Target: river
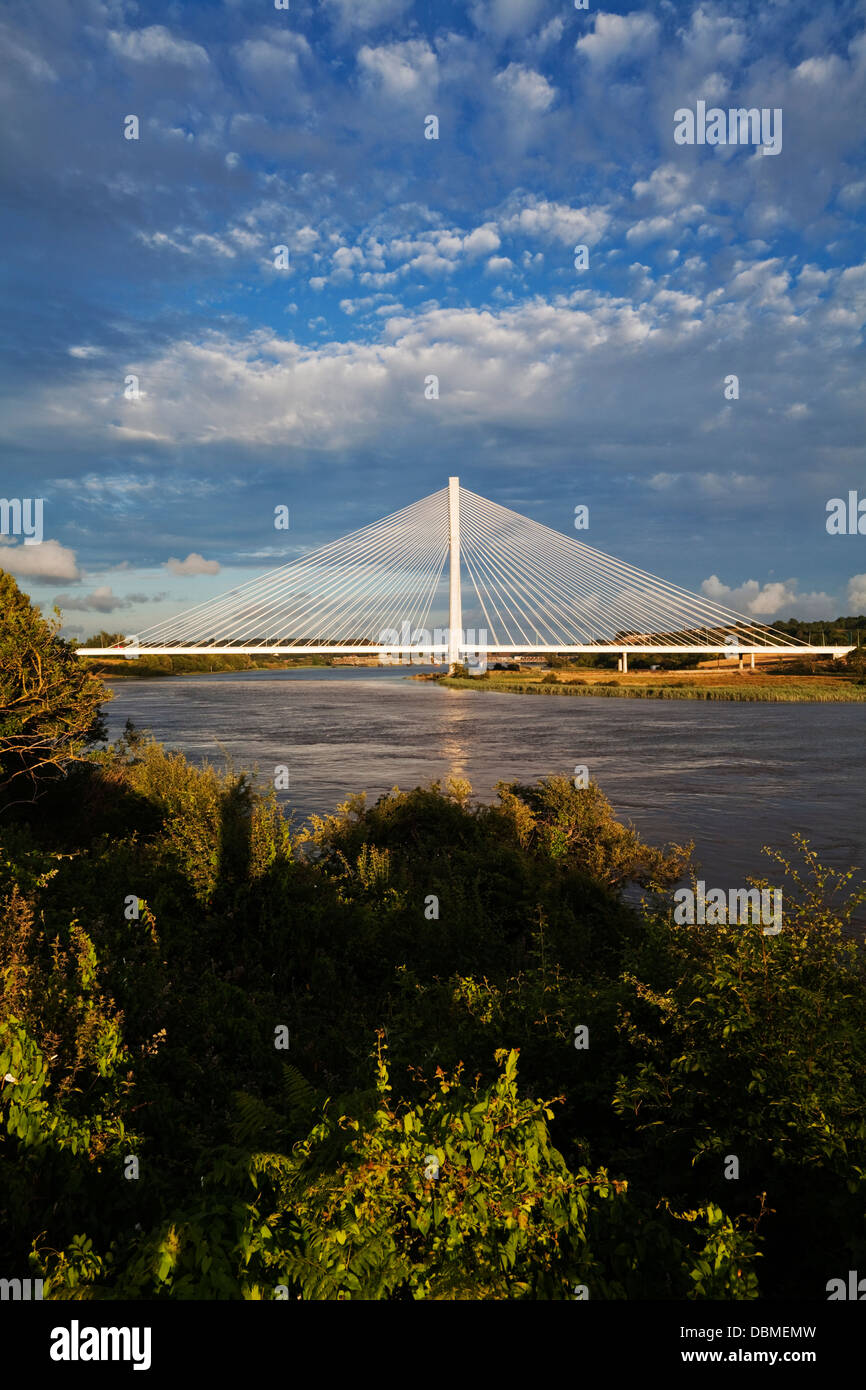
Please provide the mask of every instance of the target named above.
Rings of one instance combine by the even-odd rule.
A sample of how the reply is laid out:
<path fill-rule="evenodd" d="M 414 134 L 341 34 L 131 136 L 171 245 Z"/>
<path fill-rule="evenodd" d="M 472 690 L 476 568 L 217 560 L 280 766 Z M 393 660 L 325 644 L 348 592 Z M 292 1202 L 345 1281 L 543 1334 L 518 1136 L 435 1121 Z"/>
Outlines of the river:
<path fill-rule="evenodd" d="M 695 841 L 695 856 L 708 887 L 742 885 L 751 873 L 774 875 L 762 845 L 790 850 L 792 831 L 802 830 L 827 863 L 837 868 L 866 865 L 866 817 L 862 808 L 866 775 L 866 708 L 862 704 L 748 703 L 520 696 L 444 689 L 408 678 L 400 669 L 320 668 L 283 672 L 234 673 L 115 683 L 115 698 L 107 707 L 110 737 L 117 738 L 127 718 L 191 760 L 222 762 L 229 753 L 237 770 L 258 767 L 259 781 L 272 780 L 277 764 L 288 767 L 289 789 L 278 796 L 300 818 L 332 809 L 347 793 L 365 790 L 372 799 L 396 785 L 405 789 L 450 775 L 469 779 L 477 798 L 491 799 L 500 779 L 530 781 L 553 772 L 571 773 L 584 764 L 614 805 L 651 843 Z"/>

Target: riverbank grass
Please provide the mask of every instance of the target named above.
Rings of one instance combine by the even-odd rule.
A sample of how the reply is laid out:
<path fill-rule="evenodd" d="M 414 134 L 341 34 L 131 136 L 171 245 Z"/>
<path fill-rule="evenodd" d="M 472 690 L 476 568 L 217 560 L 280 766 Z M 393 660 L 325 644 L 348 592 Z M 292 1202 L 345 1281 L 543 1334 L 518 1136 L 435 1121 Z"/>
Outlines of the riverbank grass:
<path fill-rule="evenodd" d="M 847 671 L 824 675 L 800 675 L 714 670 L 662 673 L 637 672 L 613 674 L 609 671 L 587 669 L 578 674 L 566 673 L 498 672 L 466 677 L 437 676 L 437 683 L 449 688 L 517 694 L 610 698 L 680 700 L 685 699 L 760 702 L 866 702 L 866 684 Z"/>

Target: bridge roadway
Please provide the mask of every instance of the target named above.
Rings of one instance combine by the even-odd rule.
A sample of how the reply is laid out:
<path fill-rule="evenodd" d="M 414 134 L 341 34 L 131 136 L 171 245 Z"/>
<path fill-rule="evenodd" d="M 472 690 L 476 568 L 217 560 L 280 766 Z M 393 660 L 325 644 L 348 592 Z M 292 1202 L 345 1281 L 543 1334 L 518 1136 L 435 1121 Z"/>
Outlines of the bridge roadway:
<path fill-rule="evenodd" d="M 744 644 L 670 645 L 626 644 L 574 645 L 570 646 L 534 644 L 525 646 L 459 643 L 458 654 L 471 656 L 500 654 L 514 656 L 521 654 L 618 654 L 624 656 L 658 654 L 703 654 L 731 657 L 765 655 L 777 656 L 830 655 L 838 660 L 856 648 L 852 646 L 822 647 L 755 646 Z M 122 656 L 128 660 L 150 655 L 246 655 L 290 656 L 297 655 L 396 655 L 439 656 L 448 654 L 448 643 L 413 645 L 396 643 L 392 645 L 250 645 L 222 646 L 216 645 L 135 647 L 131 645 L 110 647 L 77 648 L 76 654 L 82 657 Z"/>

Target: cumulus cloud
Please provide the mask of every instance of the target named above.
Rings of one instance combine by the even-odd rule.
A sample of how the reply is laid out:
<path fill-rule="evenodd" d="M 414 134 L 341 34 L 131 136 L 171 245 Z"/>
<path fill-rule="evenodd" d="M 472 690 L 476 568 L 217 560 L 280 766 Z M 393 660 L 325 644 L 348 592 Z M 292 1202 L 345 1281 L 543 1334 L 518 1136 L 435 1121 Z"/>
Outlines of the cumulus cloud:
<path fill-rule="evenodd" d="M 467 255 L 473 256 L 486 254 L 498 250 L 501 240 L 494 223 L 485 223 L 475 229 L 463 238 L 462 246 Z"/>
<path fill-rule="evenodd" d="M 464 404 L 475 419 L 482 410 L 493 422 L 510 416 L 525 423 L 569 414 L 569 386 L 577 361 L 645 340 L 651 332 L 654 314 L 600 298 L 593 306 L 549 305 L 541 299 L 498 311 L 435 308 L 386 320 L 380 341 L 349 341 L 317 349 L 261 331 L 239 340 L 214 332 L 201 342 L 177 341 L 141 370 L 164 384 L 162 391 L 124 406 L 138 429 L 169 437 L 175 445 L 212 445 L 220 441 L 258 445 L 301 445 L 338 449 L 383 430 L 392 437 L 406 428 L 413 383 L 444 364 L 465 387 L 462 396 L 451 404 L 456 422 Z"/>
<path fill-rule="evenodd" d="M 852 576 L 848 583 L 847 590 L 847 599 L 850 610 L 853 615 L 866 614 L 866 573 Z"/>
<path fill-rule="evenodd" d="M 578 53 L 592 64 L 600 67 L 614 63 L 624 56 L 630 58 L 642 57 L 656 46 L 659 33 L 659 21 L 650 14 L 638 12 L 625 15 L 611 14 L 600 12 L 595 17 L 593 32 L 578 39 L 575 46 Z"/>
<path fill-rule="evenodd" d="M 172 556 L 165 564 L 169 571 L 175 575 L 182 576 L 219 573 L 221 568 L 219 562 L 205 560 L 203 556 L 195 552 L 192 552 L 182 561 Z"/>
<path fill-rule="evenodd" d="M 551 107 L 556 95 L 556 89 L 544 75 L 518 62 L 512 62 L 504 70 L 495 76 L 494 84 L 507 102 L 512 103 L 518 116 L 525 116 L 526 112 L 545 112 Z"/>
<path fill-rule="evenodd" d="M 54 539 L 31 545 L 12 544 L 7 537 L 0 536 L 0 567 L 16 576 L 51 581 L 80 579 L 80 571 L 77 565 L 75 551 L 62 545 Z"/>
<path fill-rule="evenodd" d="M 111 30 L 107 34 L 109 48 L 117 55 L 134 63 L 170 64 L 182 66 L 191 69 L 207 67 L 209 63 L 207 52 L 203 47 L 193 42 L 175 37 L 164 25 L 154 25 L 145 28 L 123 32 Z"/>
<path fill-rule="evenodd" d="M 598 207 L 577 208 L 540 198 L 528 198 L 523 206 L 503 217 L 502 226 L 513 234 L 546 238 L 566 244 L 584 243 L 591 245 L 598 241 L 609 224 L 611 216 L 606 209 Z"/>
<path fill-rule="evenodd" d="M 653 218 L 640 220 L 627 230 L 626 236 L 627 242 L 639 245 L 666 237 L 675 229 L 676 225 L 673 219 L 669 217 L 658 216 Z"/>
<path fill-rule="evenodd" d="M 632 187 L 632 191 L 636 199 L 648 199 L 660 208 L 676 208 L 682 206 L 691 182 L 691 172 L 669 163 L 655 168 L 647 179 L 636 180 Z"/>
<path fill-rule="evenodd" d="M 775 304 L 786 309 L 793 308 L 787 294 L 790 284 L 790 277 L 779 258 L 771 258 L 766 260 L 752 263 L 741 269 L 741 262 L 735 262 L 728 291 L 731 296 L 749 295 L 757 305 L 762 306 Z"/>
<path fill-rule="evenodd" d="M 732 63 L 739 59 L 745 46 L 746 36 L 744 26 L 739 19 L 715 13 L 698 4 L 690 16 L 689 26 L 682 36 L 684 53 L 699 67 L 714 67 L 721 64 Z"/>
<path fill-rule="evenodd" d="M 823 592 L 799 593 L 797 580 L 771 581 L 762 584 L 755 580 L 749 580 L 738 587 L 727 586 L 714 574 L 701 583 L 701 592 L 713 601 L 764 622 L 791 617 L 810 619 L 837 617 L 838 601 L 833 596 Z"/>
<path fill-rule="evenodd" d="M 425 40 L 409 40 L 405 42 L 375 47 L 364 45 L 358 53 L 358 65 L 366 85 L 391 98 L 406 99 L 434 88 L 437 77 L 437 56 Z"/>

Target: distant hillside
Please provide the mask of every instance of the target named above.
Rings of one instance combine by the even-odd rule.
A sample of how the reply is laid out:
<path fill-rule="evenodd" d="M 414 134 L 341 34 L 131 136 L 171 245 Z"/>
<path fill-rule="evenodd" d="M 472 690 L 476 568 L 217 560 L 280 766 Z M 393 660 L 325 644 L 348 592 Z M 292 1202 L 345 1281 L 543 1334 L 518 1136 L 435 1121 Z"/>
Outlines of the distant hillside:
<path fill-rule="evenodd" d="M 796 618 L 772 622 L 769 626 L 778 631 L 809 642 L 824 645 L 866 645 L 861 634 L 866 630 L 866 615 L 855 616 L 841 616 L 834 620 L 807 621 Z"/>

